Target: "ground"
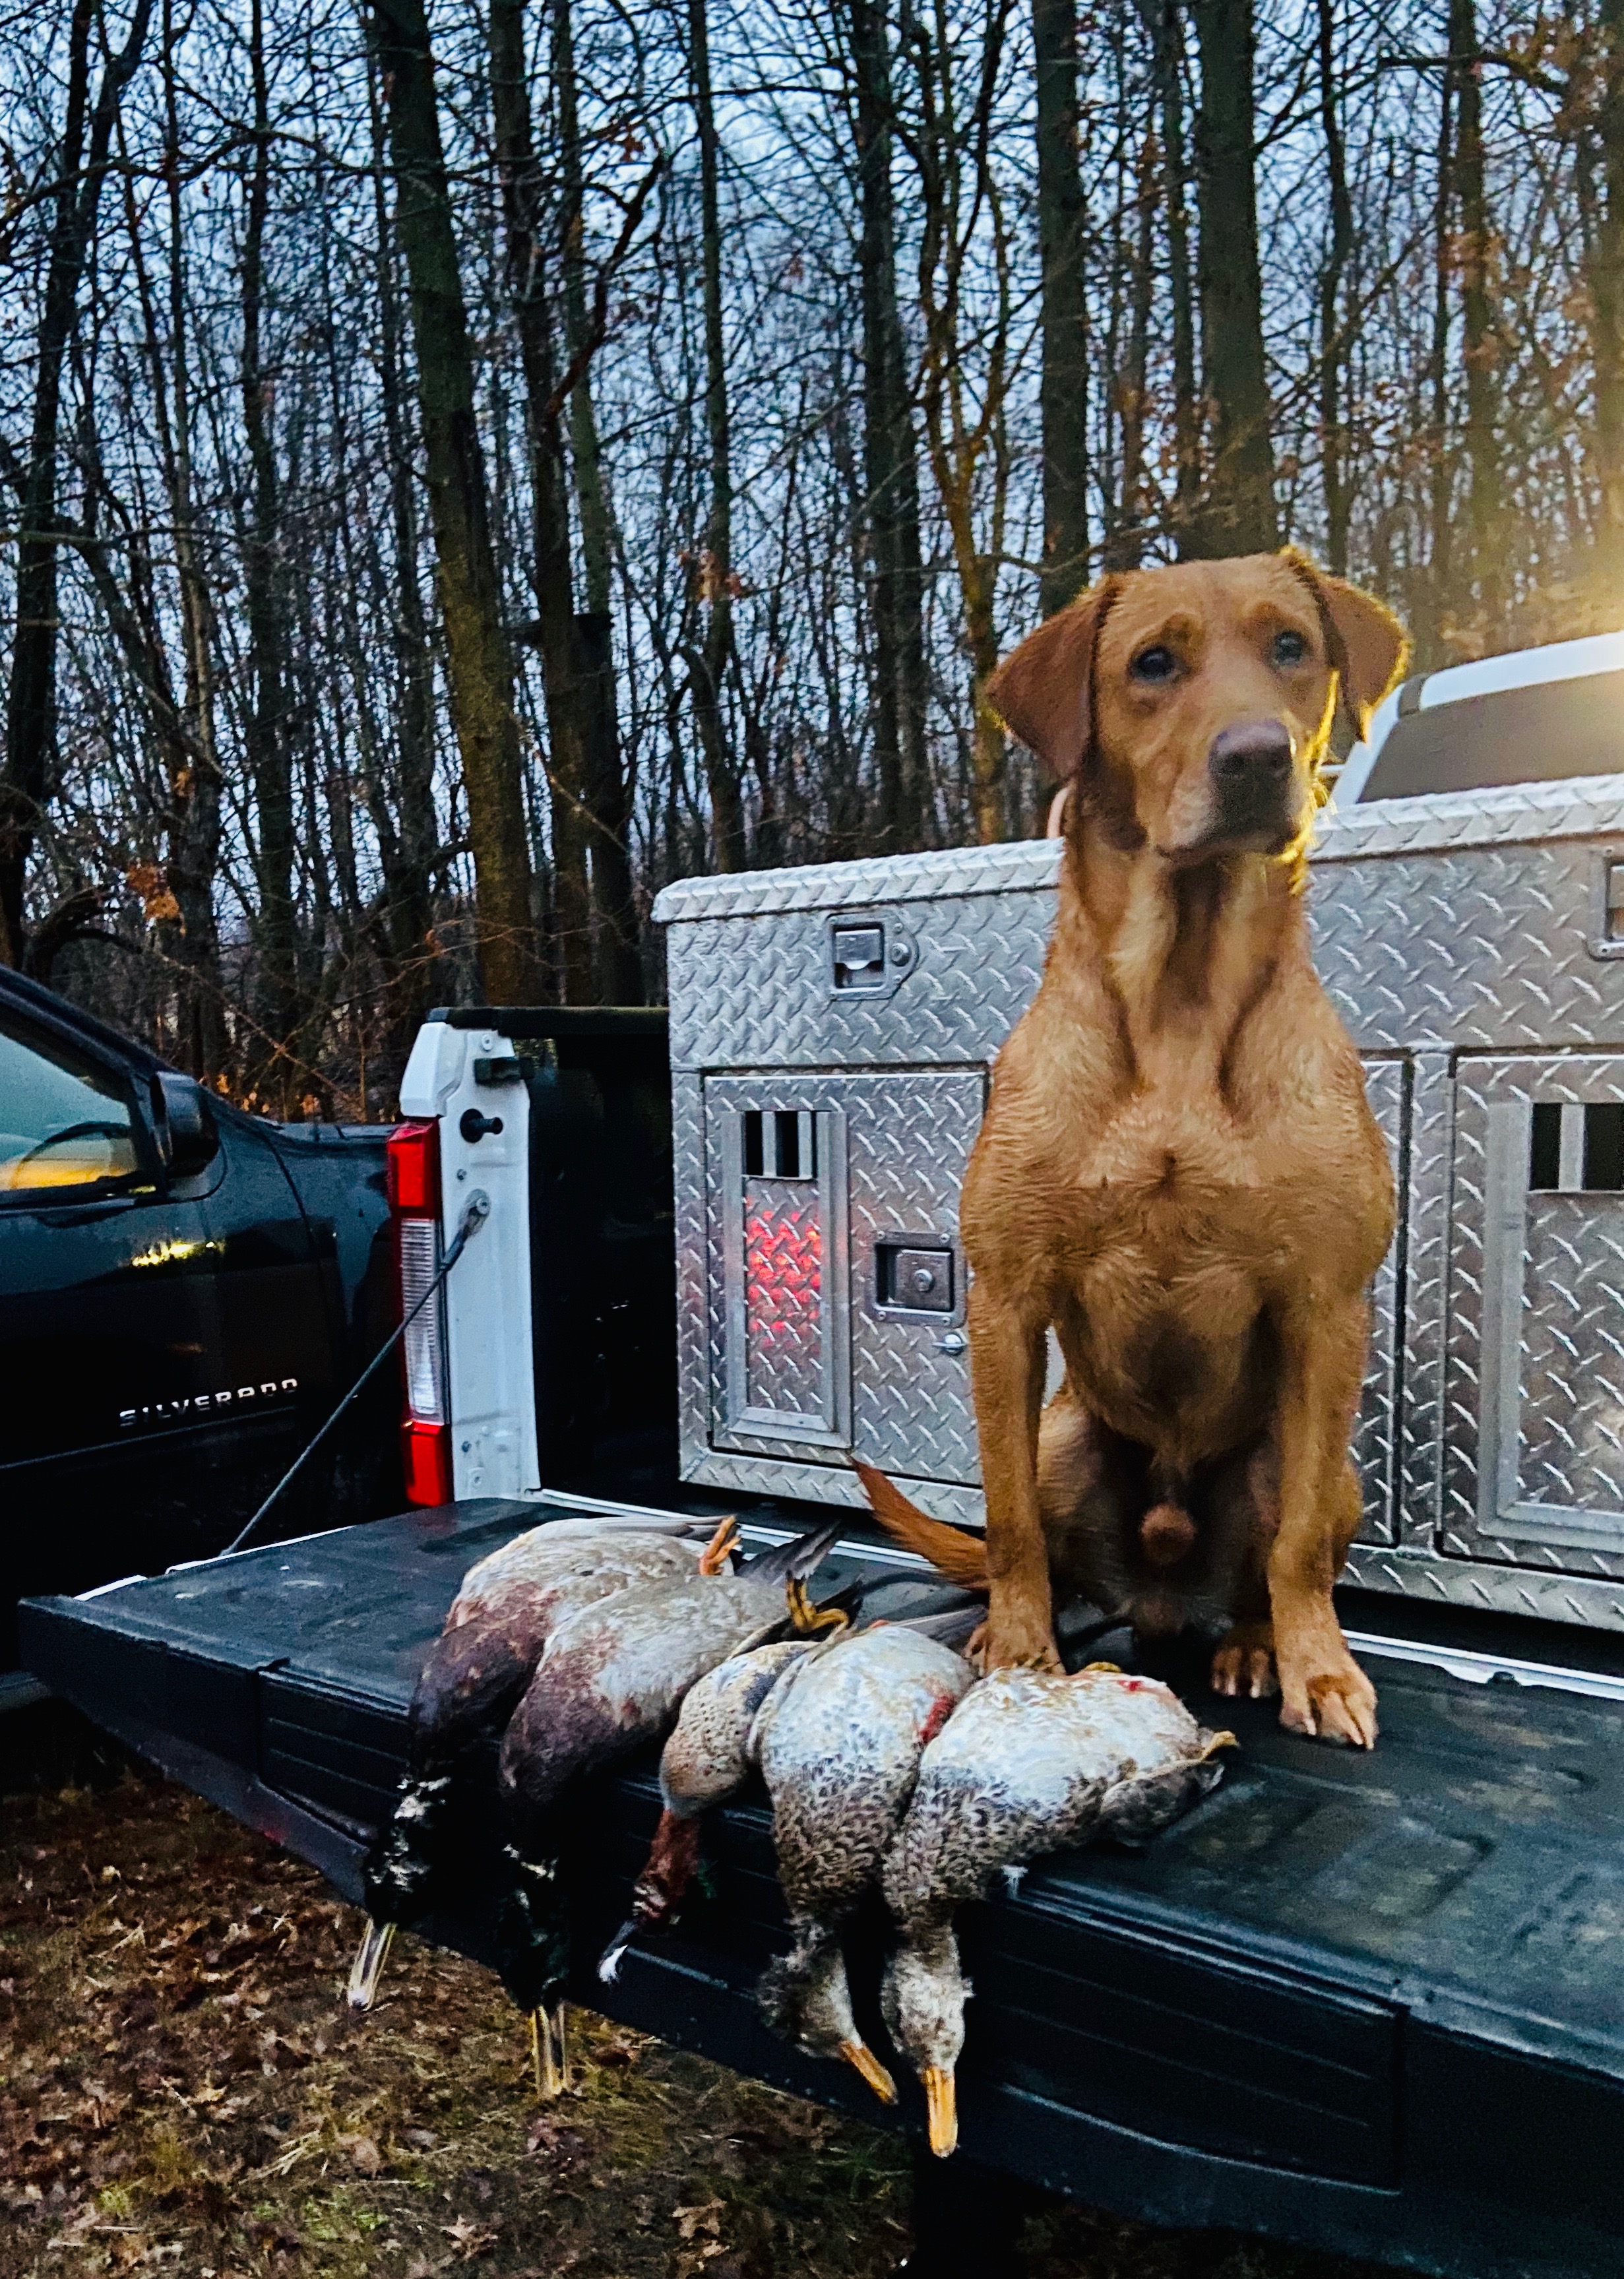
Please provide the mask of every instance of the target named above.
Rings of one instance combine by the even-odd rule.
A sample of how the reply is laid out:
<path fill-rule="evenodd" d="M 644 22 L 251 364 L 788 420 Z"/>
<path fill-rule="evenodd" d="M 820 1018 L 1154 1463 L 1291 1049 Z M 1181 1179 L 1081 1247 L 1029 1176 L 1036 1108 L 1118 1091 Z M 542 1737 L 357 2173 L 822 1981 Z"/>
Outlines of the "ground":
<path fill-rule="evenodd" d="M 110 1787 L 5 1799 L 0 1840 L 0 2279 L 73 2279 L 83 2271 L 172 2273 L 180 2279 L 414 2279 L 461 2271 L 521 2279 L 880 2279 L 908 2249 L 907 2159 L 896 2142 L 579 2012 L 571 2012 L 575 2087 L 556 2105 L 536 2102 L 520 2023 L 488 1973 L 405 1938 L 397 1942 L 374 2013 L 352 2018 L 341 1996 L 360 1922 L 313 1873 L 183 1792 L 126 1773 Z M 1031 2216 L 1023 2243 L 1030 2279 L 1357 2279 L 1355 2267 L 1210 2235 L 1169 2236 L 1059 2206 Z"/>

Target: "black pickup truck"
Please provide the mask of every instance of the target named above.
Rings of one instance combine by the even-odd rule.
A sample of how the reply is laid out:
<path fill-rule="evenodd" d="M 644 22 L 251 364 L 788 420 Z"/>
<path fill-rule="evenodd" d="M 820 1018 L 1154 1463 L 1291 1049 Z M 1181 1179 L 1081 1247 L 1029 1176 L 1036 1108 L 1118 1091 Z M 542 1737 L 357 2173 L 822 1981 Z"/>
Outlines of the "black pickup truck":
<path fill-rule="evenodd" d="M 30 1688 L 16 1670 L 15 1600 L 38 1592 L 72 1592 L 215 1553 L 231 1540 L 398 1318 L 382 1128 L 272 1125 L 235 1109 L 54 993 L 0 969 L 0 1699 L 20 1700 Z M 267 1523 L 272 1533 L 372 1516 L 401 1498 L 395 1388 L 381 1370 L 371 1404 L 358 1400 L 335 1444 Z"/>

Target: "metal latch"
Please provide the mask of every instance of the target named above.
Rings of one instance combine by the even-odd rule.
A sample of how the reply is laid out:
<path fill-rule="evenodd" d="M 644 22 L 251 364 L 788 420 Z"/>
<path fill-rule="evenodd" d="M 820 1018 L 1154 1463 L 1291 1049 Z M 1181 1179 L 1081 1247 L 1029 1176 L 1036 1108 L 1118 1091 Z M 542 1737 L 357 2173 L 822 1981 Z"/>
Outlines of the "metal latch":
<path fill-rule="evenodd" d="M 513 1056 L 502 1057 L 477 1057 L 473 1063 L 473 1078 L 477 1086 L 499 1086 L 518 1084 L 522 1079 L 523 1071 L 519 1058 Z"/>
<path fill-rule="evenodd" d="M 898 1311 L 950 1314 L 954 1311 L 954 1254 L 951 1247 L 898 1243 L 877 1245 L 877 1302 L 880 1307 Z"/>
<path fill-rule="evenodd" d="M 1590 931 L 1586 943 L 1591 955 L 1603 959 L 1624 958 L 1624 858 L 1613 848 L 1599 851 L 1593 858 Z"/>
<path fill-rule="evenodd" d="M 1608 940 L 1624 943 L 1624 862 L 1610 861 L 1605 864 L 1605 912 L 1604 934 Z"/>
<path fill-rule="evenodd" d="M 882 924 L 836 927 L 831 932 L 834 984 L 836 990 L 877 990 L 884 986 L 885 954 L 885 929 Z"/>

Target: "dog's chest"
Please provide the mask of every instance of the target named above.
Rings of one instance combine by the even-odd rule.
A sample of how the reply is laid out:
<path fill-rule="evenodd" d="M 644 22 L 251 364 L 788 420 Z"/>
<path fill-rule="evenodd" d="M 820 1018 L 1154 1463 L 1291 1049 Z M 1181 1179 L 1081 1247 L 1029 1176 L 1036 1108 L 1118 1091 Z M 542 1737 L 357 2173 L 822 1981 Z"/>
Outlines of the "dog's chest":
<path fill-rule="evenodd" d="M 1237 1266 L 1260 1265 L 1276 1252 L 1287 1226 L 1298 1216 L 1301 1176 L 1284 1150 L 1261 1143 L 1241 1120 L 1226 1112 L 1133 1101 L 1083 1141 L 1060 1187 L 1070 1250 L 1081 1260 L 1098 1261 L 1103 1253 L 1138 1258 L 1161 1279 L 1195 1270 L 1207 1274 L 1222 1260 Z"/>

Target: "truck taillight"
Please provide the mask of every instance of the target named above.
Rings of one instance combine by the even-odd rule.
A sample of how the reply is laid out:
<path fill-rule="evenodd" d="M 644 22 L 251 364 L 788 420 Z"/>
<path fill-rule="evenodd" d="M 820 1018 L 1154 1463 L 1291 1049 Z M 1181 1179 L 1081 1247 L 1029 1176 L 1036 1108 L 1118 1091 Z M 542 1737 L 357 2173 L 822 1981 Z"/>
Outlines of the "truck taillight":
<path fill-rule="evenodd" d="M 395 1212 L 425 1213 L 439 1220 L 439 1127 L 433 1121 L 406 1121 L 398 1126 L 387 1142 L 387 1192 L 390 1209 Z"/>
<path fill-rule="evenodd" d="M 405 1491 L 410 1502 L 428 1507 L 451 1500 L 453 1493 L 443 1306 L 437 1293 L 410 1320 L 402 1339 L 405 1408 L 402 1430 Z M 387 1186 L 395 1232 L 399 1293 L 402 1316 L 410 1315 L 433 1283 L 440 1263 L 439 1134 L 433 1121 L 410 1121 L 399 1125 L 387 1146 Z"/>

